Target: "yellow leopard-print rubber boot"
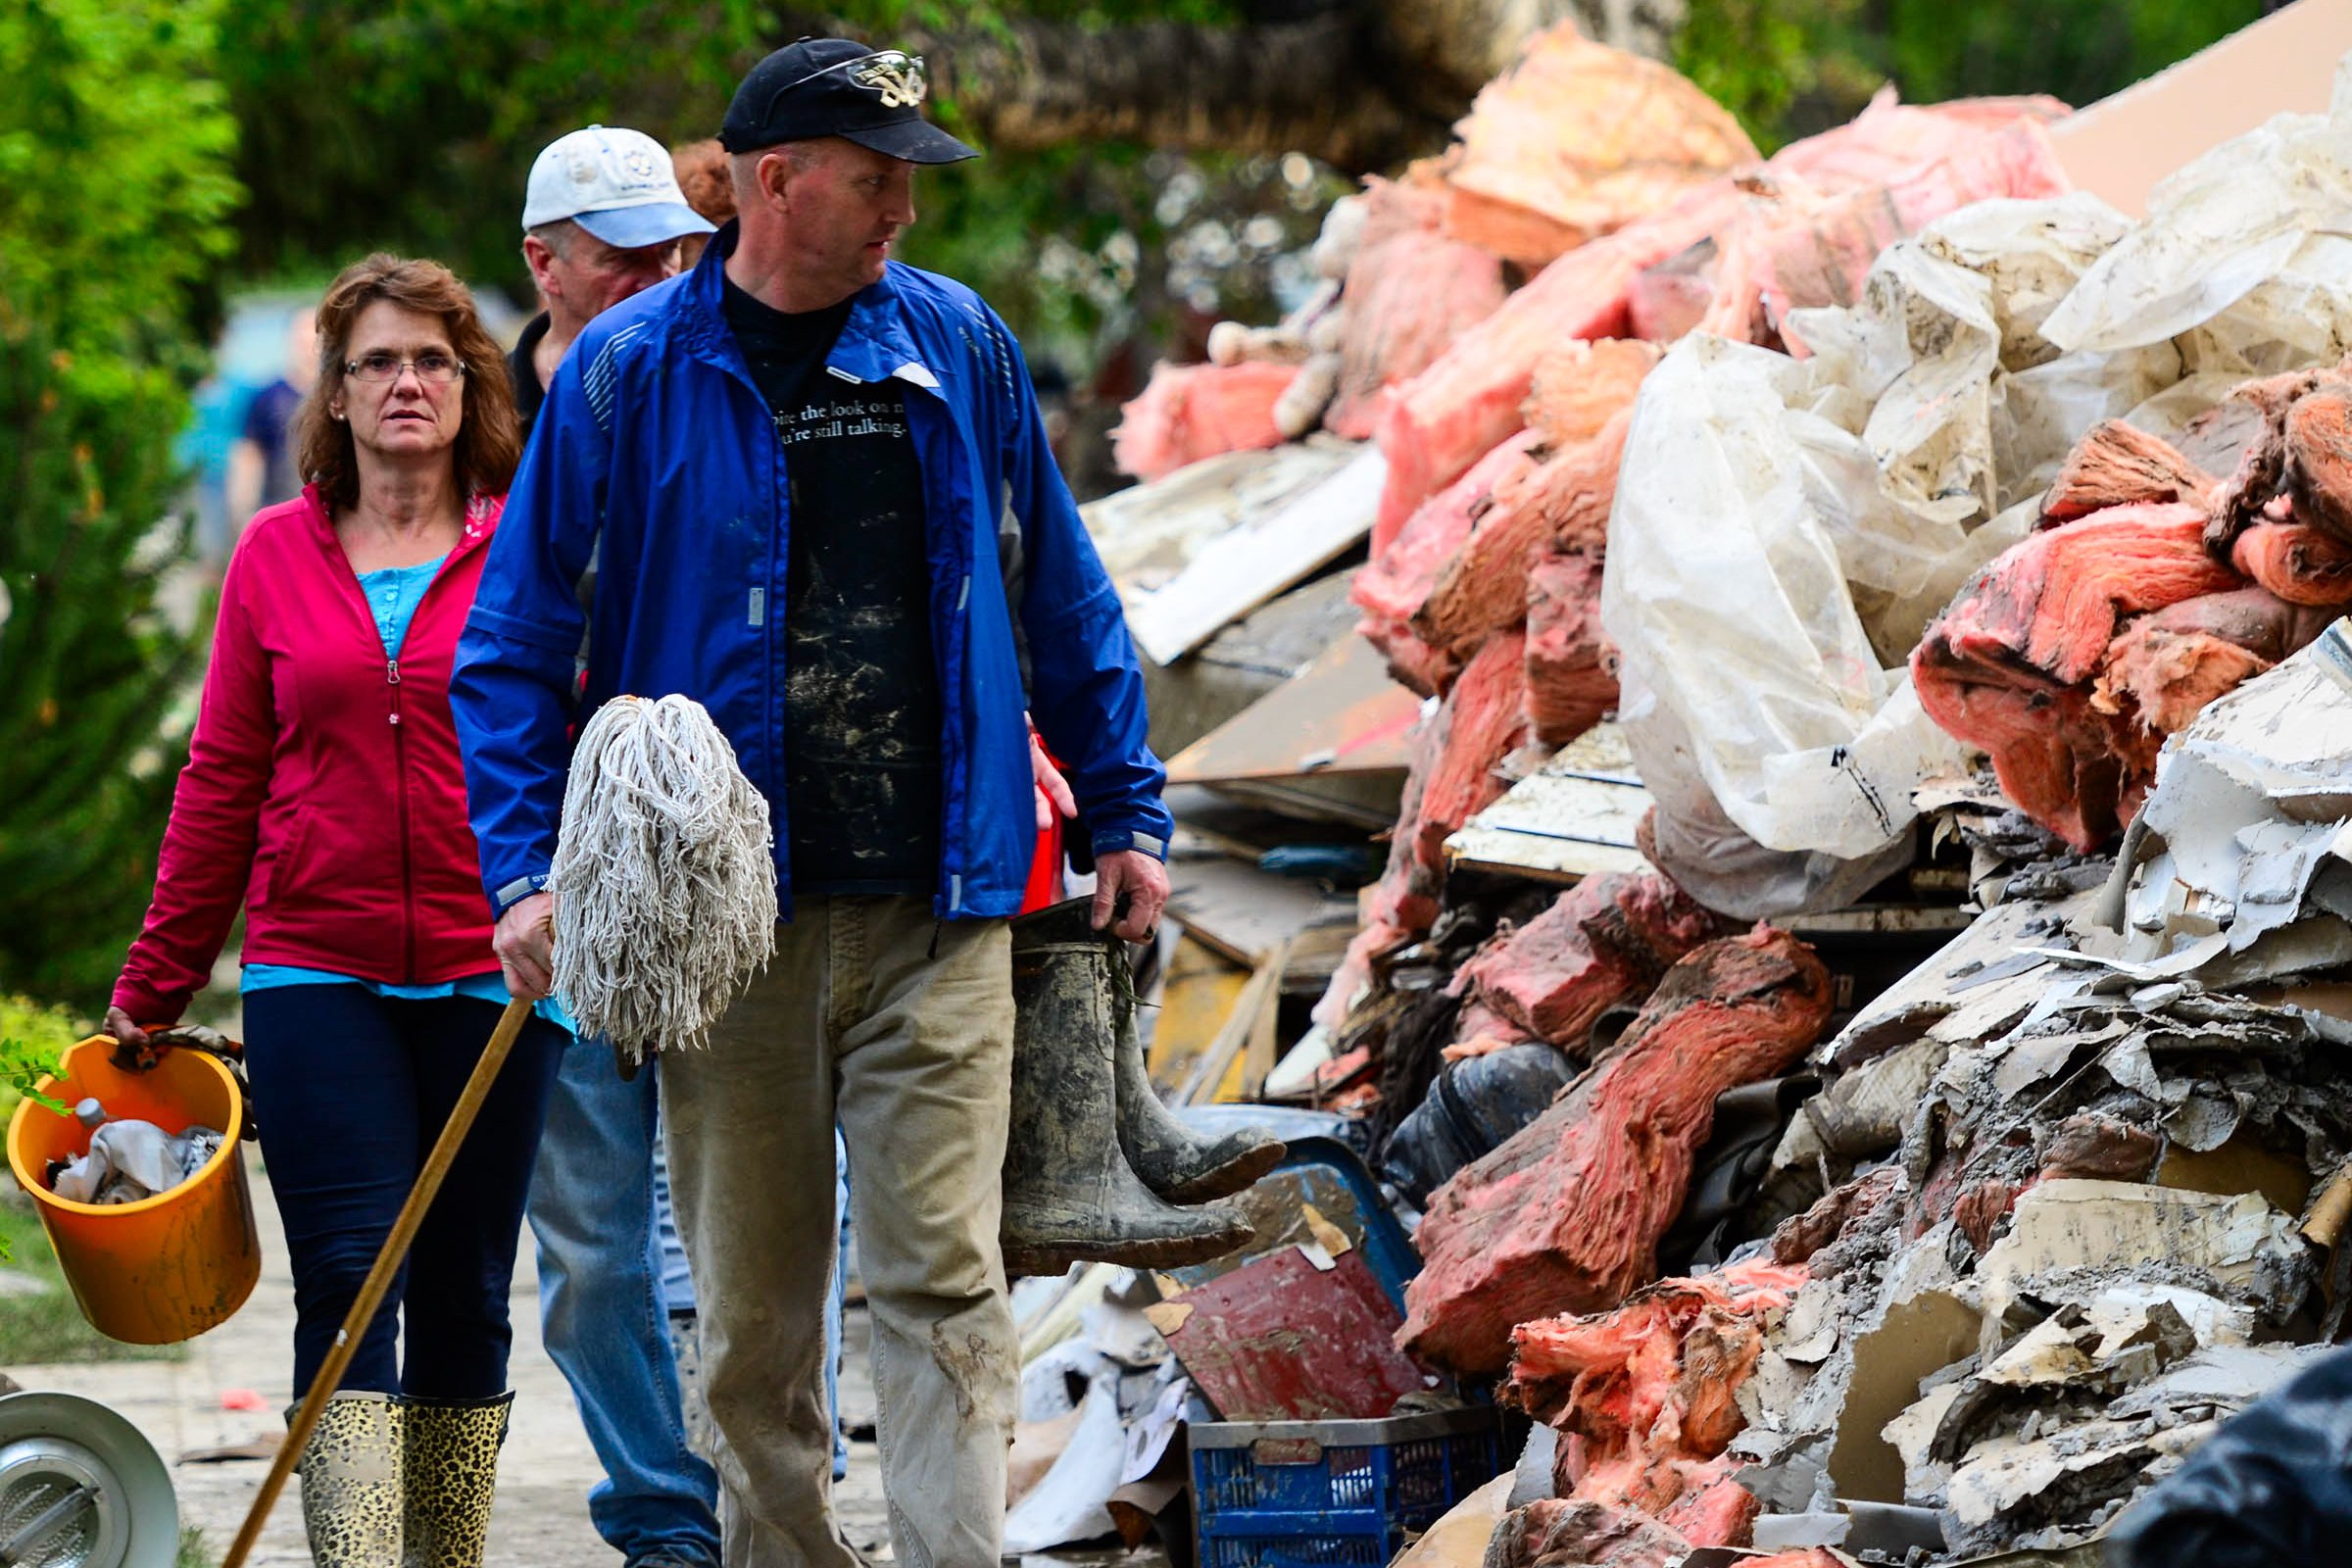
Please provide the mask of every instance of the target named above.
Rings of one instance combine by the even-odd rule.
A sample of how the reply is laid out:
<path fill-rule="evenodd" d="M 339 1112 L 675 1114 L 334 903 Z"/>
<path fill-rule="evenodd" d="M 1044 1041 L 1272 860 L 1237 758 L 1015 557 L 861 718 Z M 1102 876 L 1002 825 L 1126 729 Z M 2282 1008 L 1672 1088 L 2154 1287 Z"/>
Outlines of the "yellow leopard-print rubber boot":
<path fill-rule="evenodd" d="M 507 1434 L 514 1394 L 510 1392 L 488 1400 L 472 1401 L 403 1397 L 408 1419 L 404 1568 L 481 1568 L 494 1494 L 498 1454 Z"/>
<path fill-rule="evenodd" d="M 347 1391 L 330 1396 L 298 1463 L 303 1517 L 312 1556 L 318 1568 L 403 1568 L 405 1410 L 390 1395 Z"/>

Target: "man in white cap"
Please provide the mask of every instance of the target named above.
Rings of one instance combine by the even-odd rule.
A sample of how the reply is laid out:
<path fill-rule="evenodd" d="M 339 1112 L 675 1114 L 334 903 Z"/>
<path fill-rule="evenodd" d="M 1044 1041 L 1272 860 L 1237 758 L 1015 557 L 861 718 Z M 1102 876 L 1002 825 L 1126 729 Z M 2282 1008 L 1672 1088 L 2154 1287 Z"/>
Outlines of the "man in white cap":
<path fill-rule="evenodd" d="M 628 1568 L 710 1568 L 719 1557 L 715 1473 L 687 1438 L 669 1315 L 694 1305 L 665 1292 L 659 1236 L 666 1186 L 658 1167 L 658 1072 L 649 1070 L 624 1083 L 602 1045 L 582 1041 L 568 1051 L 551 1100 L 534 1177 L 529 1216 L 537 1244 L 545 1346 L 568 1381 L 606 1476 L 589 1493 L 590 1518 Z M 683 200 L 667 150 L 636 130 L 593 125 L 559 138 L 538 155 L 529 176 L 522 247 L 547 309 L 526 327 L 509 361 L 517 409 L 527 435 L 564 352 L 595 316 L 677 272 L 680 239 L 713 231 Z"/>
<path fill-rule="evenodd" d="M 592 125 L 556 139 L 539 154 L 530 172 L 522 220 L 523 252 L 547 310 L 526 326 L 509 360 L 517 411 L 526 439 L 556 368 L 577 334 L 596 315 L 677 272 L 681 238 L 713 233 L 713 225 L 691 210 L 678 186 L 669 153 L 650 136 L 633 129 Z"/>

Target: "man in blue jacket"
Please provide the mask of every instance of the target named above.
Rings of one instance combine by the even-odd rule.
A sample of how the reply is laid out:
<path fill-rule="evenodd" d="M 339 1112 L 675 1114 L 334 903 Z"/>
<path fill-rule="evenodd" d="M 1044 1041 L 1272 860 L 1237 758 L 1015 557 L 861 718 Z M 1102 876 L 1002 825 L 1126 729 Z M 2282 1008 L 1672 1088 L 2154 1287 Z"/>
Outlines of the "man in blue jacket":
<path fill-rule="evenodd" d="M 828 38 L 772 53 L 742 82 L 721 128 L 743 216 L 716 236 L 697 268 L 598 317 L 558 370 L 492 550 L 452 684 L 486 886 L 501 913 L 495 945 L 517 996 L 547 990 L 552 861 L 572 720 L 617 693 L 692 695 L 710 710 L 772 808 L 782 910 L 777 957 L 699 1051 L 662 1062 L 671 1177 L 701 1303 L 708 1398 L 720 1431 L 726 1562 L 849 1568 L 857 1559 L 832 1521 L 819 1327 L 831 1257 L 831 1128 L 849 1139 L 860 1261 L 873 1317 L 880 1434 L 897 1559 L 910 1568 L 990 1568 L 999 1557 L 1016 1348 L 997 1245 L 1012 1026 L 1008 931 L 1035 843 L 1032 768 L 1024 706 L 1069 775 L 1099 872 L 1096 921 L 1140 939 L 1165 903 L 1163 772 L 1147 746 L 1144 691 L 1118 602 L 1051 458 L 1021 352 L 1004 322 L 968 288 L 890 260 L 894 240 L 912 220 L 912 168 L 975 155 L 920 118 L 922 61 Z M 574 587 L 594 560 L 584 700 L 572 701 L 584 619 Z"/>

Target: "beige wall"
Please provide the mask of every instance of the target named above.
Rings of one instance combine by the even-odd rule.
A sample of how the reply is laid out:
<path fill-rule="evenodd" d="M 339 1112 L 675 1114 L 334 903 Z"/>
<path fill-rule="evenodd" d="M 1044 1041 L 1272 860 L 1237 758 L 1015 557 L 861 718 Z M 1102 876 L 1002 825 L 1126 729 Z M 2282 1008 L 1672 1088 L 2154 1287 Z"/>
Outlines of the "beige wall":
<path fill-rule="evenodd" d="M 2074 181 L 2134 218 L 2143 215 L 2148 191 L 2162 178 L 2211 148 L 2255 127 L 2280 111 L 2323 113 L 2328 105 L 2336 63 L 2352 50 L 2352 0 L 2299 0 L 2174 67 L 2054 124 L 2052 136 Z"/>

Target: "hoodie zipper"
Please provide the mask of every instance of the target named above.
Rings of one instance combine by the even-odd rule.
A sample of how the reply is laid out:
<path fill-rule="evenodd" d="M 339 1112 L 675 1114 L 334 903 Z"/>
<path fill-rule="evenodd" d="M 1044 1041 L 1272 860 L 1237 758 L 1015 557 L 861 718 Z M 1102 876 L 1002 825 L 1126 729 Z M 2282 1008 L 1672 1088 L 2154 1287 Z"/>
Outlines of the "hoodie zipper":
<path fill-rule="evenodd" d="M 416 972 L 411 800 L 406 755 L 400 669 L 397 656 L 386 656 L 386 679 L 388 698 L 388 721 L 391 727 L 394 753 L 393 782 L 397 794 L 402 890 L 401 910 L 404 961 L 403 973 L 413 980 Z"/>
<path fill-rule="evenodd" d="M 387 655 L 384 662 L 388 726 L 391 732 L 394 755 L 392 782 L 397 798 L 401 874 L 400 923 L 402 936 L 403 975 L 413 980 L 416 972 L 416 934 L 414 907 L 415 887 L 412 802 L 406 751 L 401 670 L 397 655 Z M 324 545 L 359 604 L 362 625 L 373 635 L 373 619 L 355 568 L 334 539 L 331 522 L 324 518 Z M 469 522 L 458 545 L 452 548 L 420 597 L 416 614 L 458 557 L 478 543 Z"/>

